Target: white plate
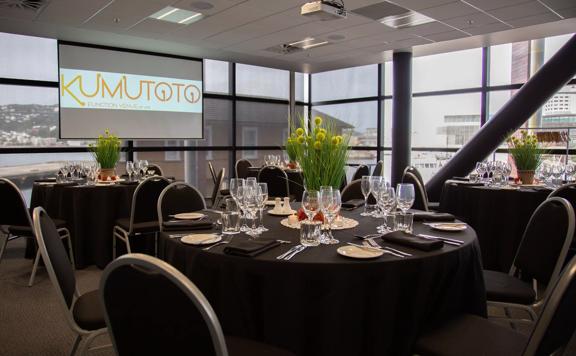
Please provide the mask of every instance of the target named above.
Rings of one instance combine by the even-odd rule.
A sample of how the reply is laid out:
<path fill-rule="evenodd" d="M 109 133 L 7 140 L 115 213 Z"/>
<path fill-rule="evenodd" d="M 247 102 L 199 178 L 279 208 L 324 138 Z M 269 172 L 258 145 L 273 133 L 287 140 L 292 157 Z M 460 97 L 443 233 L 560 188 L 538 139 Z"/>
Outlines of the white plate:
<path fill-rule="evenodd" d="M 461 231 L 466 230 L 467 226 L 465 224 L 461 223 L 430 223 L 429 226 L 436 230 L 445 231 Z"/>
<path fill-rule="evenodd" d="M 218 242 L 222 240 L 222 236 L 215 234 L 191 234 L 183 237 L 182 237 L 180 241 L 186 244 L 195 245 L 205 245 L 212 244 Z"/>
<path fill-rule="evenodd" d="M 334 222 L 332 226 L 332 230 L 341 230 L 353 228 L 358 225 L 358 221 L 346 217 L 342 217 Z M 291 228 L 296 229 L 300 229 L 300 221 L 294 224 L 290 224 L 287 218 L 281 220 L 281 225 Z M 321 229 L 328 229 L 328 225 L 323 225 Z"/>
<path fill-rule="evenodd" d="M 276 211 L 273 209 L 269 210 L 268 209 L 268 214 L 276 216 L 288 216 L 296 213 L 296 211 L 294 210 L 290 210 L 289 212 L 281 211 Z"/>
<path fill-rule="evenodd" d="M 337 253 L 343 256 L 359 259 L 370 259 L 380 257 L 385 253 L 383 251 L 379 251 L 375 249 L 374 250 L 370 249 L 364 249 L 359 247 L 353 246 L 342 246 L 337 249 Z"/>
<path fill-rule="evenodd" d="M 184 220 L 197 220 L 202 218 L 206 216 L 205 215 L 201 213 L 190 212 L 188 213 L 182 213 L 176 214 L 173 216 L 175 219 Z"/>

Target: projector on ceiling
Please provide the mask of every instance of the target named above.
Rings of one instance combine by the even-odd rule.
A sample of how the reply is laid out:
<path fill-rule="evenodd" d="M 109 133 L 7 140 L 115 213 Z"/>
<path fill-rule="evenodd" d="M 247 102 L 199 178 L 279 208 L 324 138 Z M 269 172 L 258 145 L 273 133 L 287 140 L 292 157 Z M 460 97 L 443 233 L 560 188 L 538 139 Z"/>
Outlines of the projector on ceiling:
<path fill-rule="evenodd" d="M 343 4 L 336 1 L 313 1 L 302 5 L 301 10 L 301 16 L 313 17 L 323 21 L 339 19 L 345 19 L 347 16 L 347 12 Z"/>

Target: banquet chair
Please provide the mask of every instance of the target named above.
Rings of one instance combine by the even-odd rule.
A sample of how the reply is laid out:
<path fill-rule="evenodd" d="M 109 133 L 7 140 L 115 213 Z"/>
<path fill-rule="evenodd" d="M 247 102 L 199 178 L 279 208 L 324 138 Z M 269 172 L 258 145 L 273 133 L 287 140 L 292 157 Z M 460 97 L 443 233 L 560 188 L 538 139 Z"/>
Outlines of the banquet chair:
<path fill-rule="evenodd" d="M 222 193 L 221 187 L 225 177 L 225 168 L 222 168 L 219 172 L 219 173 L 216 179 L 216 184 L 215 182 L 211 198 L 211 205 L 213 209 L 219 208 L 218 207 L 218 205 L 222 197 Z"/>
<path fill-rule="evenodd" d="M 355 199 L 364 199 L 361 188 L 361 179 L 356 179 L 349 183 L 342 191 L 341 196 L 341 200 L 342 202 L 346 202 Z"/>
<path fill-rule="evenodd" d="M 262 183 L 267 183 L 268 189 L 268 194 L 270 198 L 281 197 L 289 197 L 290 195 L 289 184 L 288 177 L 285 171 L 278 167 L 274 166 L 265 166 L 259 170 L 257 180 Z"/>
<path fill-rule="evenodd" d="M 225 336 L 217 316 L 208 301 L 202 293 L 186 276 L 169 264 L 156 258 L 141 254 L 127 254 L 108 264 L 103 274 L 100 285 L 101 297 L 105 311 L 105 317 L 116 354 L 121 355 L 178 355 L 186 353 L 195 355 L 238 356 L 248 355 L 253 356 L 286 356 L 291 354 L 278 348 L 243 338 Z"/>
<path fill-rule="evenodd" d="M 116 240 L 119 239 L 124 242 L 128 253 L 131 253 L 130 238 L 147 234 L 154 234 L 156 239 L 156 235 L 159 230 L 159 225 L 157 211 L 157 203 L 162 190 L 170 184 L 169 180 L 160 176 L 154 176 L 146 179 L 137 186 L 133 194 L 130 217 L 126 218 L 117 219 L 113 231 L 113 258 L 116 258 Z"/>
<path fill-rule="evenodd" d="M 215 170 L 211 161 L 208 161 L 208 167 L 214 184 L 218 183 L 217 182 L 217 177 L 215 171 Z"/>
<path fill-rule="evenodd" d="M 402 175 L 409 173 L 413 174 L 420 183 L 425 199 L 428 209 L 433 210 L 438 210 L 439 206 L 439 202 L 430 202 L 423 178 L 420 172 L 413 166 L 407 166 L 404 171 Z"/>
<path fill-rule="evenodd" d="M 19 188 L 11 181 L 5 178 L 0 178 L 0 195 L 3 199 L 0 209 L 0 224 L 1 232 L 4 236 L 4 240 L 0 248 L 0 262 L 8 242 L 21 237 L 34 239 L 34 234 L 32 220 L 24 198 Z M 68 251 L 73 268 L 74 268 L 74 257 L 70 232 L 66 227 L 66 222 L 62 220 L 54 220 L 58 233 L 61 239 L 67 239 L 67 243 Z M 35 257 L 31 274 L 29 279 L 28 286 L 32 286 L 34 282 L 39 263 L 41 256 L 39 249 Z"/>
<path fill-rule="evenodd" d="M 370 174 L 370 170 L 368 166 L 364 165 L 359 165 L 356 170 L 354 174 L 353 173 L 352 181 L 357 180 L 362 178 L 362 176 L 369 176 Z"/>
<path fill-rule="evenodd" d="M 246 159 L 241 159 L 236 162 L 235 167 L 235 177 L 244 179 L 248 177 L 248 168 L 252 167 L 253 166 L 251 162 Z"/>
<path fill-rule="evenodd" d="M 50 279 L 56 291 L 58 301 L 64 311 L 66 322 L 76 336 L 70 355 L 84 355 L 90 350 L 100 349 L 109 345 L 92 348 L 90 346 L 96 337 L 107 333 L 103 309 L 98 290 L 79 294 L 73 269 L 60 240 L 59 232 L 54 222 L 48 215 L 42 207 L 36 207 L 33 212 L 33 226 L 37 242 Z"/>
<path fill-rule="evenodd" d="M 569 201 L 572 205 L 573 207 L 576 206 L 576 183 L 569 183 L 571 184 L 566 184 L 559 187 L 552 192 L 548 195 L 548 198 L 555 197 L 559 197 L 564 198 Z"/>
<path fill-rule="evenodd" d="M 378 161 L 374 168 L 373 173 L 372 171 L 372 176 L 383 176 L 384 172 L 384 163 L 381 159 L 380 161 Z"/>
<path fill-rule="evenodd" d="M 412 208 L 424 211 L 430 211 L 429 207 L 426 193 L 425 188 L 414 174 L 410 172 L 404 172 L 402 179 L 402 183 L 410 183 L 414 185 L 415 195 L 415 199 Z"/>
<path fill-rule="evenodd" d="M 147 170 L 149 171 L 153 170 L 156 175 L 160 176 L 164 176 L 164 175 L 163 171 L 159 165 L 155 164 L 149 164 Z"/>
<path fill-rule="evenodd" d="M 164 189 L 160 194 L 157 203 L 157 213 L 159 226 L 161 232 L 164 231 L 163 226 L 163 222 L 170 220 L 170 217 L 176 214 L 197 211 L 206 209 L 206 203 L 201 193 L 194 187 L 184 182 L 174 182 L 164 188 Z"/>
<path fill-rule="evenodd" d="M 573 258 L 565 268 L 560 277 L 552 281 L 551 293 L 543 303 L 542 311 L 529 335 L 525 335 L 508 327 L 474 315 L 459 315 L 427 332 L 420 336 L 415 345 L 415 354 L 423 356 L 433 355 L 438 356 L 523 356 L 546 355 L 574 355 L 573 343 L 576 326 L 576 258 Z"/>
<path fill-rule="evenodd" d="M 531 323 L 535 320 L 544 300 L 550 293 L 553 281 L 557 278 L 566 260 L 567 253 L 573 239 L 575 224 L 574 210 L 569 202 L 565 199 L 557 197 L 552 197 L 540 204 L 530 218 L 510 269 L 508 273 L 487 270 L 483 271 L 487 295 L 488 305 L 504 308 L 507 320 L 514 322 Z M 515 319 L 509 318 L 508 309 L 517 309 L 526 311 L 531 319 Z"/>

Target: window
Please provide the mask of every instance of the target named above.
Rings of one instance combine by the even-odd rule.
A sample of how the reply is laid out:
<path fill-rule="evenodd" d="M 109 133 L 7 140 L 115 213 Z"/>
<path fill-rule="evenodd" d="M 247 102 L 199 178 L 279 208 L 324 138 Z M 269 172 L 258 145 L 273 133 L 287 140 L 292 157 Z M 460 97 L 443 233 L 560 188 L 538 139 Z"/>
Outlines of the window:
<path fill-rule="evenodd" d="M 6 78 L 58 82 L 57 44 L 57 40 L 44 38 L 18 35 L 5 33 L 0 33 L 0 78 Z"/>
<path fill-rule="evenodd" d="M 230 94 L 229 69 L 230 65 L 228 62 L 205 59 L 203 63 L 204 63 L 204 82 L 205 92 L 213 93 Z"/>
<path fill-rule="evenodd" d="M 283 145 L 283 131 L 288 125 L 288 104 L 265 103 L 244 101 L 238 101 L 237 104 L 237 144 L 240 146 L 275 146 L 279 147 Z M 244 127 L 249 129 L 258 128 L 257 136 L 246 139 L 244 132 Z"/>
<path fill-rule="evenodd" d="M 213 146 L 213 132 L 211 124 L 204 127 L 205 133 L 205 142 L 207 146 Z M 211 160 L 212 158 L 212 153 L 211 151 L 206 154 L 206 158 L 207 160 Z"/>
<path fill-rule="evenodd" d="M 180 151 L 166 151 L 165 154 L 165 161 L 180 161 L 181 159 Z M 169 140 L 165 141 L 165 146 L 171 147 L 172 146 L 180 146 L 180 141 L 176 140 Z"/>
<path fill-rule="evenodd" d="M 282 99 L 289 100 L 289 71 L 250 65 L 236 64 L 236 94 L 244 96 Z"/>
<path fill-rule="evenodd" d="M 374 96 L 378 95 L 378 80 L 377 65 L 362 66 L 312 74 L 312 100 L 313 102 Z"/>
<path fill-rule="evenodd" d="M 506 44 L 490 47 L 490 58 L 489 85 L 492 86 L 525 83 L 528 77 L 530 69 L 530 41 L 516 43 Z"/>
<path fill-rule="evenodd" d="M 351 134 L 350 146 L 377 147 L 377 125 L 378 121 L 377 110 L 377 101 L 368 101 L 364 102 L 314 106 L 313 109 L 313 117 L 317 115 L 333 120 L 338 131 L 343 134 Z"/>
<path fill-rule="evenodd" d="M 478 48 L 469 50 L 418 57 L 413 58 L 412 88 L 414 93 L 477 87 L 481 86 L 482 67 L 481 63 L 482 59 L 482 48 Z"/>
<path fill-rule="evenodd" d="M 296 72 L 295 75 L 295 100 L 302 102 L 309 102 L 309 76 L 308 74 Z"/>
<path fill-rule="evenodd" d="M 242 127 L 242 140 L 243 146 L 258 146 L 258 127 Z M 248 159 L 253 158 L 257 158 L 258 156 L 257 152 L 254 150 L 250 151 L 243 151 L 243 157 Z"/>

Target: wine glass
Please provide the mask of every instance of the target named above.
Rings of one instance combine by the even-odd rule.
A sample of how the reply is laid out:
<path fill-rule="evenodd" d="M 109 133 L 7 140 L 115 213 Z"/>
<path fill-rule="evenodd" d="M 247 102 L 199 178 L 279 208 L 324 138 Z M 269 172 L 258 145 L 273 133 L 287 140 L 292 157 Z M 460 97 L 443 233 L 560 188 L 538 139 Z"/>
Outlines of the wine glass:
<path fill-rule="evenodd" d="M 140 160 L 139 163 L 139 168 L 142 172 L 142 177 L 145 178 L 146 176 L 146 172 L 148 168 L 149 164 L 147 160 Z"/>
<path fill-rule="evenodd" d="M 60 170 L 62 174 L 63 178 L 64 183 L 65 182 L 68 180 L 68 176 L 69 170 L 68 162 L 64 162 L 61 166 Z"/>
<path fill-rule="evenodd" d="M 319 209 L 319 192 L 314 190 L 305 190 L 303 194 L 301 205 L 309 221 L 312 221 L 314 217 L 317 213 Z"/>
<path fill-rule="evenodd" d="M 384 223 L 377 227 L 377 231 L 381 233 L 386 233 L 391 231 L 393 227 L 388 226 L 387 219 L 391 212 L 395 209 L 397 201 L 395 192 L 394 188 L 390 187 L 385 187 L 379 191 L 378 196 L 377 202 L 380 208 L 383 212 Z"/>
<path fill-rule="evenodd" d="M 260 222 L 258 228 L 258 229 L 261 232 L 267 231 L 270 230 L 266 228 L 263 223 L 263 211 L 266 205 L 266 203 L 268 199 L 268 190 L 267 183 L 258 183 L 257 186 L 258 191 L 258 195 L 257 200 L 259 204 L 259 218 Z"/>
<path fill-rule="evenodd" d="M 135 170 L 134 162 L 130 161 L 127 161 L 126 164 L 126 173 L 127 171 L 129 181 L 132 181 L 132 176 Z"/>
<path fill-rule="evenodd" d="M 362 176 L 361 181 L 361 190 L 364 197 L 364 210 L 361 214 L 361 216 L 368 216 L 372 215 L 367 211 L 368 200 L 368 196 L 370 195 L 370 180 L 371 176 Z"/>
<path fill-rule="evenodd" d="M 257 178 L 255 177 L 247 177 L 245 180 L 245 186 L 256 187 L 257 185 Z"/>
<path fill-rule="evenodd" d="M 481 182 L 485 182 L 484 174 L 487 172 L 487 167 L 485 162 L 477 162 L 475 168 L 477 173 L 478 173 L 480 183 Z"/>
<path fill-rule="evenodd" d="M 410 183 L 398 183 L 396 191 L 397 198 L 397 202 L 398 206 L 404 215 L 411 208 L 414 202 L 415 198 L 415 194 L 414 185 Z"/>
<path fill-rule="evenodd" d="M 259 197 L 258 191 L 257 193 L 258 187 L 244 186 L 237 188 L 237 196 L 241 209 L 244 211 L 246 218 L 251 219 L 252 221 L 251 227 L 247 228 L 246 233 L 250 236 L 255 237 L 260 234 L 256 226 L 256 213 L 258 212 L 259 206 L 258 195 Z"/>
<path fill-rule="evenodd" d="M 322 241 L 322 243 L 327 244 L 336 244 L 340 242 L 333 237 L 332 230 L 332 224 L 334 220 L 338 214 L 340 210 L 341 204 L 341 200 L 340 191 L 335 189 L 329 190 L 330 189 L 325 189 L 320 191 L 320 209 L 328 222 L 328 231 L 327 238 Z"/>
<path fill-rule="evenodd" d="M 566 164 L 565 167 L 565 173 L 567 182 L 572 182 L 574 179 L 574 175 L 576 172 L 576 166 L 573 161 L 572 161 L 568 159 Z"/>
<path fill-rule="evenodd" d="M 238 206 L 240 207 L 240 203 L 238 195 L 238 190 L 239 188 L 244 186 L 245 184 L 245 180 L 241 178 L 231 178 L 230 180 L 229 189 L 231 197 L 235 200 Z M 247 227 L 244 223 L 243 223 L 241 227 L 241 231 L 246 231 Z M 242 209 L 240 209 L 241 217 L 241 218 L 244 222 L 244 213 Z"/>

